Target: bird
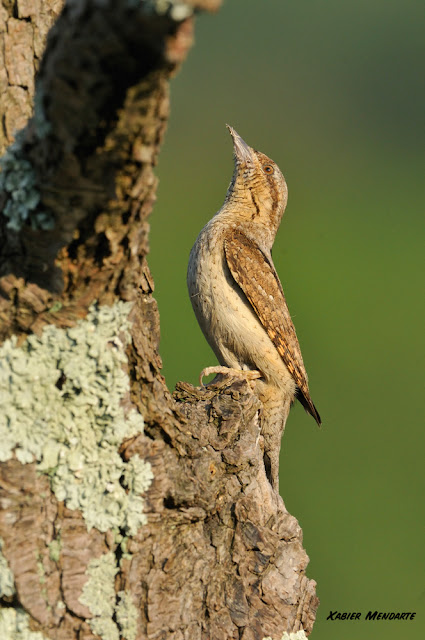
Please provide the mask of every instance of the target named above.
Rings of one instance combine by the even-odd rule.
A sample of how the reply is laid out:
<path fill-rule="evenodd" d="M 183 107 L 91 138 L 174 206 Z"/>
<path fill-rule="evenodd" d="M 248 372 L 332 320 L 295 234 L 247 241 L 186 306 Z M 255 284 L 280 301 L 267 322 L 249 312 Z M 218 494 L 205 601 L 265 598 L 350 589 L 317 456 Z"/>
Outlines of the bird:
<path fill-rule="evenodd" d="M 279 479 L 279 460 L 281 440 L 290 408 L 296 397 L 320 427 L 321 419 L 310 395 L 308 380 L 299 344 L 280 280 L 272 259 L 272 247 L 287 204 L 288 191 L 285 179 L 277 164 L 267 156 L 249 146 L 231 126 L 226 125 L 232 137 L 234 157 L 234 172 L 222 207 L 202 229 L 190 252 L 187 275 L 187 286 L 193 309 L 201 329 L 220 365 L 204 368 L 199 379 L 212 373 L 244 377 L 252 384 L 262 404 L 260 428 L 263 439 L 263 456 L 265 472 L 273 488 L 278 491 Z"/>

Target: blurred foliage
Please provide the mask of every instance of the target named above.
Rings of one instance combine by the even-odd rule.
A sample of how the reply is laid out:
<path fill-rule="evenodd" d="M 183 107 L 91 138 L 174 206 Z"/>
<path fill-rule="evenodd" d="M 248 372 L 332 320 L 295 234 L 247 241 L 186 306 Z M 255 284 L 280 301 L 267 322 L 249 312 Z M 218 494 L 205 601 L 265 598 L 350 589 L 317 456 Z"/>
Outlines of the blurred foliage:
<path fill-rule="evenodd" d="M 224 124 L 231 123 L 248 143 L 273 158 L 285 174 L 289 188 L 289 202 L 273 253 L 297 330 L 309 376 L 312 395 L 325 423 L 320 431 L 300 406 L 295 406 L 288 421 L 281 456 L 281 495 L 303 528 L 305 545 L 311 561 L 306 573 L 317 581 L 321 604 L 313 636 L 315 640 L 400 639 L 423 629 L 425 593 L 422 580 L 423 550 L 423 390 L 419 383 L 423 370 L 423 307 L 419 276 L 423 269 L 421 234 L 423 230 L 422 194 L 423 68 L 423 3 L 412 0 L 376 0 L 269 2 L 227 0 L 218 15 L 198 17 L 195 48 L 171 87 L 172 117 L 158 168 L 160 186 L 152 223 L 150 264 L 154 275 L 161 316 L 161 351 L 166 379 L 171 390 L 179 379 L 196 384 L 200 370 L 216 361 L 197 325 L 186 291 L 185 277 L 189 251 L 201 228 L 221 206 L 232 174 L 232 144 Z M 375 611 L 417 611 L 415 622 L 326 622 L 329 611 Z"/>

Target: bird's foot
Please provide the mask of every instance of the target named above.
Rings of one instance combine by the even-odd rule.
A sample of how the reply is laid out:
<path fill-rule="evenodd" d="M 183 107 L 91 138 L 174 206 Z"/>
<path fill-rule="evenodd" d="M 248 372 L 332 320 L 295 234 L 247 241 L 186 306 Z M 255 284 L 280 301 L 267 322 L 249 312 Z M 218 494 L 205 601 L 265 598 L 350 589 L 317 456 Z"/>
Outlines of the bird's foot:
<path fill-rule="evenodd" d="M 256 370 L 243 370 L 231 368 L 223 366 L 212 366 L 203 369 L 200 374 L 199 382 L 202 387 L 203 385 L 203 377 L 207 376 L 214 373 L 217 374 L 228 375 L 232 376 L 236 378 L 240 378 L 245 379 L 253 390 L 254 386 L 253 381 L 261 377 L 261 373 Z"/>

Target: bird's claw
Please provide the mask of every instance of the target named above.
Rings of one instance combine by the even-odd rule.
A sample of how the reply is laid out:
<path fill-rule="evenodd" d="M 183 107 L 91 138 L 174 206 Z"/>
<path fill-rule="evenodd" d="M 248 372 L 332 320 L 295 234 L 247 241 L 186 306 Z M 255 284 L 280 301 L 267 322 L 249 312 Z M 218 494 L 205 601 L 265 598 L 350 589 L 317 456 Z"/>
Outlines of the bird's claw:
<path fill-rule="evenodd" d="M 261 372 L 254 370 L 241 370 L 227 367 L 223 366 L 213 366 L 205 368 L 201 371 L 199 380 L 201 386 L 207 386 L 203 384 L 203 377 L 210 375 L 214 373 L 217 374 L 228 375 L 232 376 L 236 378 L 242 378 L 249 382 L 251 382 L 261 377 Z"/>

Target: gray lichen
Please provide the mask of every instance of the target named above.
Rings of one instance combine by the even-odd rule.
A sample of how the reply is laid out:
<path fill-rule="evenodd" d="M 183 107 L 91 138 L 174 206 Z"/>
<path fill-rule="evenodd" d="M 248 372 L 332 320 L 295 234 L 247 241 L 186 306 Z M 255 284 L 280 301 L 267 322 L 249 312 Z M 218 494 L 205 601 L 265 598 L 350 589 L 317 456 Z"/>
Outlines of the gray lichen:
<path fill-rule="evenodd" d="M 132 304 L 119 302 L 111 307 L 92 307 L 85 320 L 66 330 L 51 326 L 46 327 L 41 336 L 30 336 L 20 348 L 13 337 L 0 348 L 0 396 L 2 400 L 2 415 L 0 419 L 0 461 L 6 461 L 14 455 L 23 464 L 36 461 L 38 470 L 50 477 L 51 486 L 58 500 L 63 500 L 69 509 L 79 509 L 83 515 L 88 529 L 95 527 L 102 531 L 119 528 L 127 535 L 134 535 L 139 527 L 146 522 L 141 493 L 147 489 L 153 477 L 150 465 L 137 457 L 126 462 L 119 456 L 118 447 L 123 440 L 143 431 L 143 417 L 133 408 L 126 416 L 122 401 L 129 391 L 129 379 L 122 366 L 126 362 L 125 347 L 130 339 L 128 315 Z"/>
<path fill-rule="evenodd" d="M 50 230 L 54 227 L 54 218 L 51 212 L 39 210 L 40 195 L 37 185 L 37 178 L 32 164 L 25 156 L 22 149 L 24 130 L 17 134 L 14 143 L 9 147 L 4 155 L 0 160 L 0 191 L 6 192 L 8 199 L 2 213 L 8 220 L 7 227 L 18 232 L 25 224 L 29 224 L 33 229 Z"/>
<path fill-rule="evenodd" d="M 121 637 L 127 640 L 135 640 L 137 628 L 137 610 L 129 594 L 122 592 L 116 594 L 114 583 L 117 572 L 116 559 L 114 553 L 110 552 L 90 561 L 87 573 L 89 577 L 79 598 L 80 602 L 88 607 L 93 616 L 89 621 L 91 629 L 104 640 L 117 640 Z"/>

